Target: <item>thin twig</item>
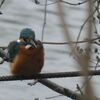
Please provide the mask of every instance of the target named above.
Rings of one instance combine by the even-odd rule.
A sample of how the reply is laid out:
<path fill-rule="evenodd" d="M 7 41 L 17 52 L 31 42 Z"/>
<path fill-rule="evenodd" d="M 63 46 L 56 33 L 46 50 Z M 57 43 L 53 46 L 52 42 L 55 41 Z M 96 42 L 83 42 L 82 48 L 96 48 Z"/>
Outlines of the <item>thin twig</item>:
<path fill-rule="evenodd" d="M 0 9 L 1 8 L 5 1 L 6 0 L 2 0 L 0 5 Z M 1 10 L 0 13 L 1 14 L 2 14 Z"/>
<path fill-rule="evenodd" d="M 63 0 L 59 0 L 51 3 L 48 3 L 47 6 L 55 4 L 60 2 L 70 5 L 76 6 L 84 4 L 89 1 L 87 0 L 81 2 L 75 3 L 68 2 Z M 45 5 L 41 4 L 39 5 L 43 6 Z"/>
<path fill-rule="evenodd" d="M 93 25 L 95 30 L 94 34 L 95 32 L 98 37 L 99 35 L 96 25 L 95 18 L 93 18 Z"/>
<path fill-rule="evenodd" d="M 45 2 L 45 8 L 44 17 L 44 21 L 42 29 L 42 42 L 43 40 L 44 34 L 44 30 L 46 25 L 47 13 L 47 0 Z"/>
<path fill-rule="evenodd" d="M 95 9 L 92 14 L 91 13 L 82 25 L 78 34 L 76 42 L 77 41 L 78 42 L 79 39 L 82 31 L 85 25 L 90 18 L 93 17 L 93 16 L 96 11 L 96 9 Z M 77 43 L 76 43 L 75 48 L 77 47 Z"/>
<path fill-rule="evenodd" d="M 53 96 L 45 98 L 46 99 L 51 99 L 56 98 L 64 95 L 61 94 L 59 95 Z"/>
<path fill-rule="evenodd" d="M 95 15 L 96 9 L 92 12 L 93 13 L 88 16 L 88 17 L 82 25 L 78 34 L 76 42 L 77 41 L 78 42 L 79 39 L 82 31 L 85 25 L 92 16 L 93 18 L 94 13 Z M 77 43 L 76 43 L 75 48 L 77 47 Z M 96 2 L 96 0 L 92 1 L 95 2 Z"/>
<path fill-rule="evenodd" d="M 98 38 L 94 38 L 89 40 L 90 39 L 78 41 L 76 42 L 77 41 L 67 42 L 43 42 L 41 43 L 45 44 L 58 45 L 63 45 L 70 44 L 83 43 L 87 42 L 94 43 L 96 42 L 92 42 L 99 39 L 100 39 L 100 37 L 96 37 Z"/>
<path fill-rule="evenodd" d="M 83 93 L 79 85 L 77 83 L 77 88 L 80 92 L 82 96 L 83 94 Z"/>
<path fill-rule="evenodd" d="M 2 0 L 0 5 L 0 9 L 1 8 L 5 1 L 6 0 Z"/>
<path fill-rule="evenodd" d="M 76 6 L 81 5 L 87 2 L 89 1 L 87 0 L 81 2 L 75 3 L 71 3 L 63 0 L 59 0 L 62 2 L 67 4 Z"/>

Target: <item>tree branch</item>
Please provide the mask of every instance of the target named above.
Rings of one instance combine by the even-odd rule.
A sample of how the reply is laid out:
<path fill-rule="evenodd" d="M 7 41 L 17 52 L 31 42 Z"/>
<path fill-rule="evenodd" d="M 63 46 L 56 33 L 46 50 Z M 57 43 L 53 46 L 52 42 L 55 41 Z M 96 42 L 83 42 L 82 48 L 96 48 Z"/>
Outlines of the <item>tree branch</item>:
<path fill-rule="evenodd" d="M 17 75 L 11 76 L 13 75 L 4 76 L 0 76 L 0 81 L 10 81 L 21 80 L 25 80 L 38 79 L 52 78 L 58 78 L 71 77 L 78 77 L 83 76 L 81 71 L 74 71 L 70 72 L 64 72 L 50 73 L 45 73 L 39 74 L 25 75 Z M 100 75 L 100 70 L 96 70 L 94 71 L 92 70 L 88 72 L 89 77 L 91 75 Z"/>
<path fill-rule="evenodd" d="M 57 93 L 63 94 L 63 95 L 68 97 L 72 99 L 79 100 L 80 100 L 81 96 L 81 95 L 74 92 L 59 85 L 55 83 L 45 79 L 41 80 L 39 80 L 40 83 L 46 86 L 54 91 L 59 92 Z"/>

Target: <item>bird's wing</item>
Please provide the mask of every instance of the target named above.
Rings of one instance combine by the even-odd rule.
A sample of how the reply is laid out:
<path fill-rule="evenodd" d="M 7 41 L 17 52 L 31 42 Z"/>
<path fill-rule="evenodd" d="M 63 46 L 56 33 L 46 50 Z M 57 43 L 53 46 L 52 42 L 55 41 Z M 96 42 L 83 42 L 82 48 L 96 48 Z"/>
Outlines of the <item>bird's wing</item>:
<path fill-rule="evenodd" d="M 13 41 L 9 43 L 8 48 L 8 54 L 7 54 L 10 62 L 14 62 L 13 61 L 15 57 L 19 51 L 20 47 L 19 49 L 19 43 L 17 41 Z"/>

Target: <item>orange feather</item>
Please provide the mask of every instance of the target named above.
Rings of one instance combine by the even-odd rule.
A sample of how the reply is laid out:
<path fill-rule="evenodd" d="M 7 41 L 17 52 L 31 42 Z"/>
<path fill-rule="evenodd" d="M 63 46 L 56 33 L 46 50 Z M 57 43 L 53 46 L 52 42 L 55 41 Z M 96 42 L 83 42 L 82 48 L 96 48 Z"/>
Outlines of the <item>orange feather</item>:
<path fill-rule="evenodd" d="M 43 67 L 44 63 L 44 49 L 42 43 L 39 41 L 37 41 L 37 48 L 29 47 L 31 48 L 26 49 L 25 46 L 20 46 L 20 50 L 14 59 L 13 63 L 9 64 L 11 65 L 11 70 L 12 74 L 16 75 L 17 74 L 21 74 L 21 75 L 26 74 L 30 75 L 28 74 L 40 73 Z"/>

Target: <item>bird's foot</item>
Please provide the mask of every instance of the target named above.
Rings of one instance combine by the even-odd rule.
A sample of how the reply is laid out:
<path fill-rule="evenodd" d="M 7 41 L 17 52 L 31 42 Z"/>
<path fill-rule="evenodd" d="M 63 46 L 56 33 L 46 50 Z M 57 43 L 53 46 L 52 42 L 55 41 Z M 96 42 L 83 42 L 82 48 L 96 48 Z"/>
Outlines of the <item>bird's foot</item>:
<path fill-rule="evenodd" d="M 28 83 L 28 85 L 32 86 L 36 84 L 38 81 L 38 80 L 33 81 L 35 82 Z"/>

